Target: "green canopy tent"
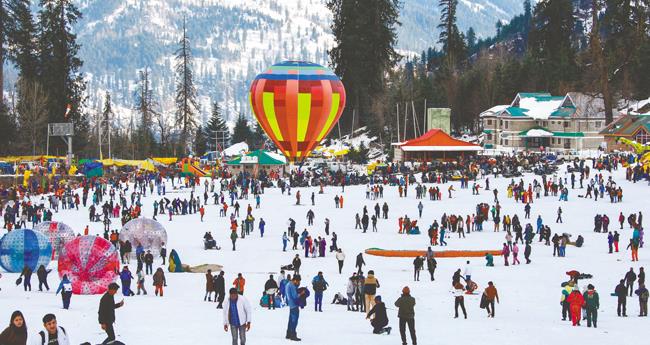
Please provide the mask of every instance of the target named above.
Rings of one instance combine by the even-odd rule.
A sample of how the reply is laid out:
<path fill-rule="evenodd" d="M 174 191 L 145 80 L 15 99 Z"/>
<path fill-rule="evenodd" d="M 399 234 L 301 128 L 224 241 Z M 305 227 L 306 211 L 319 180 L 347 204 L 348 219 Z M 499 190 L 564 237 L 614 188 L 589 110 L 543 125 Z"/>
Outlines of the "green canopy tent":
<path fill-rule="evenodd" d="M 285 165 L 286 161 L 283 157 L 265 150 L 257 150 L 244 155 L 243 155 L 231 160 L 226 163 L 228 165 L 244 165 L 248 164 L 255 165 L 271 166 L 276 165 Z"/>
<path fill-rule="evenodd" d="M 238 157 L 227 162 L 225 164 L 234 168 L 238 168 L 242 170 L 251 170 L 253 176 L 257 176 L 260 167 L 276 167 L 283 166 L 287 163 L 285 157 L 269 151 L 263 150 L 257 150 Z"/>

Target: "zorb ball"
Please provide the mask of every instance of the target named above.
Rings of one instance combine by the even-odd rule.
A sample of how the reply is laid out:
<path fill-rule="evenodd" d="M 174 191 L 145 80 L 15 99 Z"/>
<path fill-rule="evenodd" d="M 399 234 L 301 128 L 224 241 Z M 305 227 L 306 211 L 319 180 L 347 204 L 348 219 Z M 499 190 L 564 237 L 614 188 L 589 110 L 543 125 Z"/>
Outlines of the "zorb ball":
<path fill-rule="evenodd" d="M 47 267 L 51 260 L 52 252 L 52 247 L 48 237 L 39 232 L 27 229 L 14 230 L 4 235 L 0 241 L 0 267 L 9 272 L 16 273 L 20 273 L 25 266 L 29 267 L 32 271 L 36 271 L 41 264 Z"/>
<path fill-rule="evenodd" d="M 60 222 L 48 221 L 37 224 L 34 228 L 34 231 L 40 232 L 48 237 L 52 246 L 53 250 L 53 258 L 56 259 L 65 244 L 75 238 L 75 234 L 73 229 L 69 226 Z"/>
<path fill-rule="evenodd" d="M 107 289 L 109 284 L 113 282 L 116 278 L 119 267 L 119 261 L 118 254 L 114 246 L 108 241 L 103 238 L 94 236 L 80 236 L 65 244 L 59 256 L 58 263 L 58 272 L 61 279 L 65 274 L 72 283 L 72 293 L 77 294 L 89 295 L 92 294 L 103 294 Z"/>
<path fill-rule="evenodd" d="M 135 254 L 135 249 L 139 243 L 142 245 L 145 252 L 150 249 L 152 253 L 159 253 L 162 243 L 167 243 L 167 234 L 165 229 L 161 224 L 154 220 L 146 218 L 136 218 L 126 223 L 122 229 L 121 229 L 119 237 L 122 242 L 129 240 L 133 249 L 132 253 Z"/>

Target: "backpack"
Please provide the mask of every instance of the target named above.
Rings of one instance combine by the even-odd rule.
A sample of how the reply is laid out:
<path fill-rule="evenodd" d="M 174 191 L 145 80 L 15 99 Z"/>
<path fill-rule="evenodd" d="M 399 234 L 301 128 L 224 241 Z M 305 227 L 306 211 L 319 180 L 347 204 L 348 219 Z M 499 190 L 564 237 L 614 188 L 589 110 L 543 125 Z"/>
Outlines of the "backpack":
<path fill-rule="evenodd" d="M 326 290 L 327 288 L 327 287 L 323 279 L 319 279 L 313 283 L 313 287 L 314 291 L 318 292 L 322 292 Z"/>

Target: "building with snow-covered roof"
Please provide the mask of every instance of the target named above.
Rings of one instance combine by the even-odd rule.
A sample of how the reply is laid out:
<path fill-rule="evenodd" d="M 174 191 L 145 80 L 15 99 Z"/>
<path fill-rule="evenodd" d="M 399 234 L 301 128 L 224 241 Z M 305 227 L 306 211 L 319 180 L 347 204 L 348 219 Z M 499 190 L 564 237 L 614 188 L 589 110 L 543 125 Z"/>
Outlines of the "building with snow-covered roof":
<path fill-rule="evenodd" d="M 619 150 L 621 151 L 630 150 L 629 146 L 618 141 L 619 138 L 624 138 L 642 144 L 650 143 L 650 98 L 646 100 L 638 102 L 632 106 L 628 107 L 622 112 L 626 113 L 603 129 L 600 133 L 604 136 L 608 151 Z"/>
<path fill-rule="evenodd" d="M 605 118 L 604 103 L 602 98 L 572 91 L 564 96 L 554 96 L 549 93 L 538 92 L 534 93 L 521 93 L 517 94 L 511 104 L 495 106 L 479 114 L 485 137 L 484 148 L 495 148 L 525 150 L 538 150 L 542 148 L 553 151 L 578 150 L 585 150 L 596 149 L 604 143 L 604 137 L 600 132 L 605 126 Z M 614 109 L 614 116 L 618 118 L 618 113 Z"/>

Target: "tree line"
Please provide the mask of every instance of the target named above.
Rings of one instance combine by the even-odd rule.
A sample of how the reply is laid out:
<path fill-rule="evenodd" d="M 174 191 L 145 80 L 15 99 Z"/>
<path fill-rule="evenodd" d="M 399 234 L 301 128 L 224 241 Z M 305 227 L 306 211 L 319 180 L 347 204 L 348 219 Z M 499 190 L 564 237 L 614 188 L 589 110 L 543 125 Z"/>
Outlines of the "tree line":
<path fill-rule="evenodd" d="M 457 132 L 475 132 L 478 128 L 478 114 L 496 104 L 508 104 L 517 92 L 549 92 L 558 96 L 570 91 L 584 92 L 604 98 L 607 122 L 612 122 L 612 107 L 619 106 L 622 100 L 643 99 L 650 97 L 650 29 L 649 0 L 543 0 L 532 6 L 530 0 L 524 0 L 524 12 L 507 23 L 496 22 L 497 35 L 479 40 L 471 27 L 463 34 L 456 25 L 458 0 L 440 0 L 441 18 L 438 26 L 439 36 L 431 41 L 431 47 L 417 56 L 401 56 L 394 50 L 401 2 L 397 0 L 330 0 L 327 5 L 333 14 L 332 30 L 336 46 L 330 51 L 331 65 L 344 82 L 349 100 L 340 124 L 345 128 L 367 126 L 386 143 L 397 141 L 397 132 L 411 138 L 424 132 L 425 107 L 451 107 L 452 129 Z"/>

